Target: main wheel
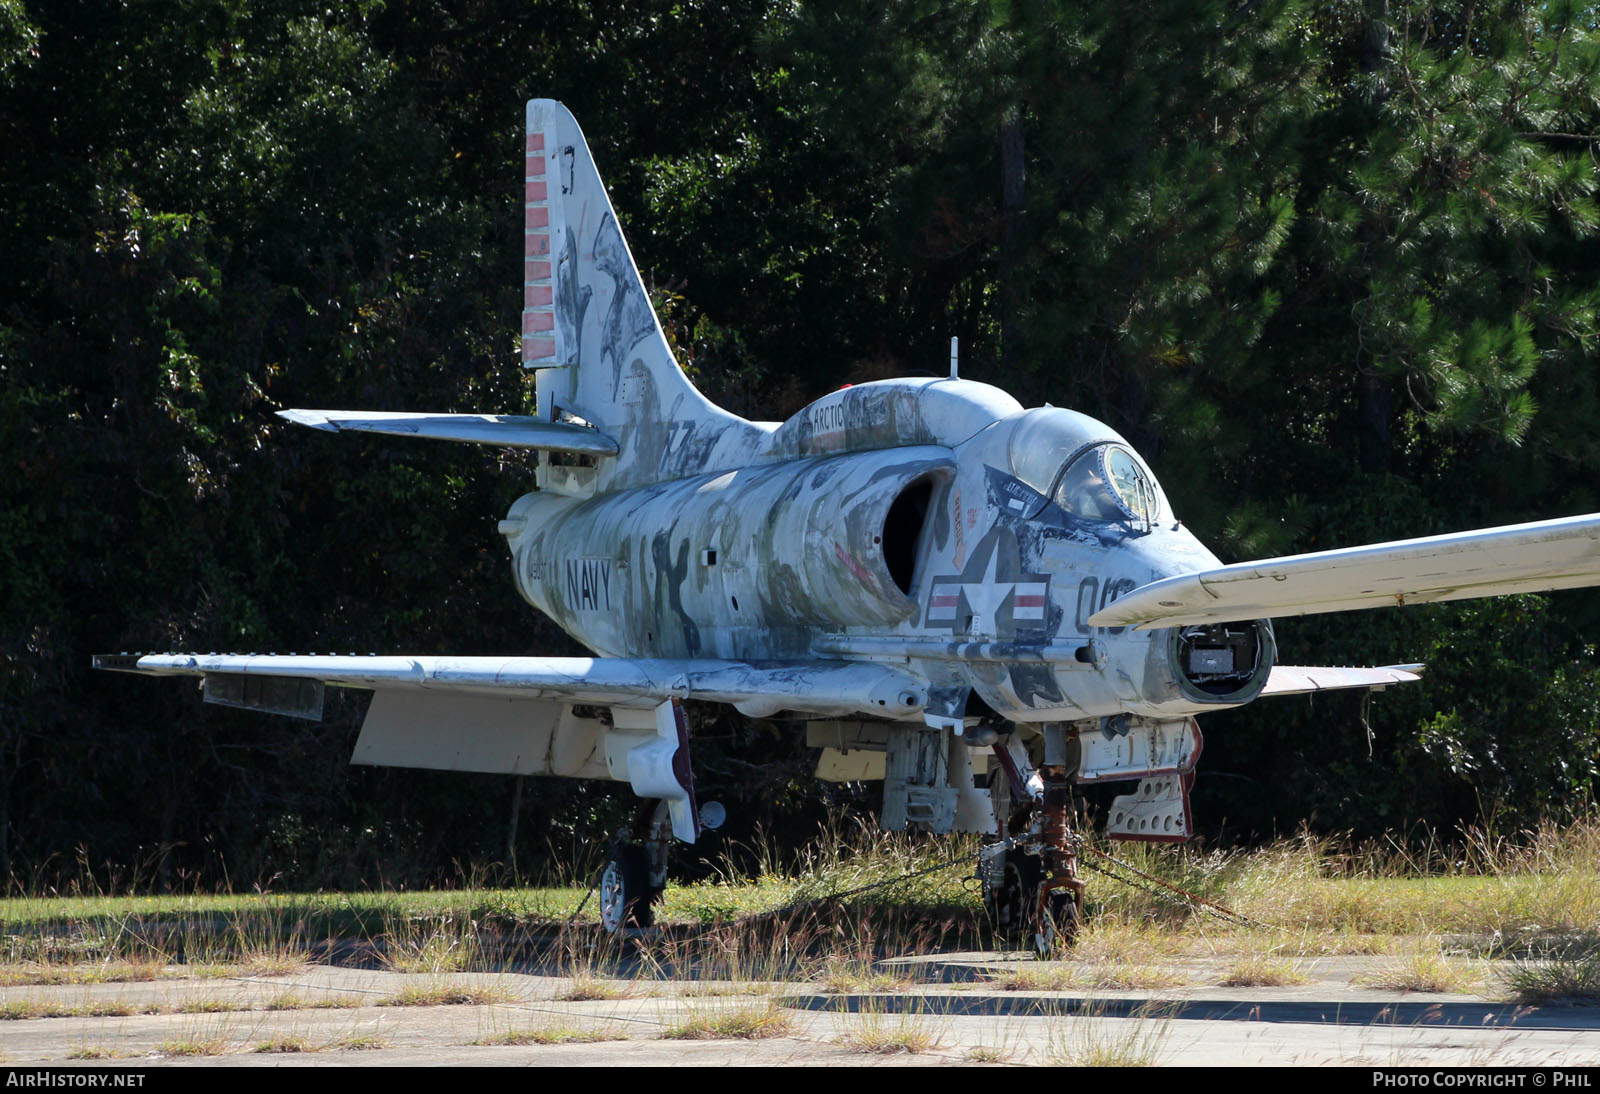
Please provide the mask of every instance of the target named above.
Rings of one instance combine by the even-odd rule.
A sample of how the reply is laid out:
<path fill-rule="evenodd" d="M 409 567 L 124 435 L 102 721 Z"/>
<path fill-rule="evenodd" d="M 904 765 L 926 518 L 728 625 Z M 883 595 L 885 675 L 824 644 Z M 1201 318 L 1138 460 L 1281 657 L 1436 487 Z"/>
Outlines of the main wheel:
<path fill-rule="evenodd" d="M 648 859 L 643 848 L 626 844 L 617 850 L 608 862 L 601 878 L 599 890 L 601 924 L 606 931 L 613 934 L 626 927 L 649 927 L 653 921 L 652 901 L 655 894 L 649 884 Z"/>

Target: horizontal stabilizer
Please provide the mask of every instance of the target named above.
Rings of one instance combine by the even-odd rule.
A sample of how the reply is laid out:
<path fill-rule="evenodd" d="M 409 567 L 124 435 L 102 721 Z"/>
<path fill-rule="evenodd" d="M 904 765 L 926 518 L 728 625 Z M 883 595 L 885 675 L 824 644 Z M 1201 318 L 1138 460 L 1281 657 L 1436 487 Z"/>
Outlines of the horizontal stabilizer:
<path fill-rule="evenodd" d="M 1582 516 L 1242 563 L 1168 578 L 1137 588 L 1089 617 L 1093 627 L 1157 627 L 1311 614 L 1600 585 L 1600 513 Z"/>
<path fill-rule="evenodd" d="M 508 415 L 452 414 L 291 409 L 277 412 L 280 417 L 297 424 L 329 431 L 352 431 L 521 448 L 529 448 L 608 457 L 618 452 L 617 442 L 593 429 L 571 423 L 546 421 L 530 416 Z"/>
<path fill-rule="evenodd" d="M 1331 690 L 1357 688 L 1369 688 L 1380 689 L 1393 684 L 1417 682 L 1424 666 L 1420 664 L 1378 667 L 1319 667 L 1276 665 L 1272 668 L 1261 696 L 1303 694 Z"/>
<path fill-rule="evenodd" d="M 783 709 L 835 714 L 866 713 L 897 719 L 919 714 L 927 699 L 920 679 L 885 664 L 818 661 L 796 662 L 749 662 L 709 659 L 393 656 L 168 653 L 140 655 L 102 655 L 94 658 L 95 667 L 160 675 L 230 674 L 312 680 L 339 686 L 375 689 L 416 689 L 652 709 L 669 698 L 731 703 L 752 716 L 769 716 Z"/>

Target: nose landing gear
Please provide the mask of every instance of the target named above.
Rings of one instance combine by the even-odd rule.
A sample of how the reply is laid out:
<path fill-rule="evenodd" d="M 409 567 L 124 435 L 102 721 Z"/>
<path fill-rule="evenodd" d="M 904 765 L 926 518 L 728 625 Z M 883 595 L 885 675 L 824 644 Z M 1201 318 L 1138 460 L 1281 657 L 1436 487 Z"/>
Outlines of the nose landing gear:
<path fill-rule="evenodd" d="M 1035 772 L 1024 749 L 1013 740 L 997 741 L 994 746 L 1003 780 L 992 788 L 999 838 L 981 852 L 979 874 L 982 881 L 985 905 L 994 926 L 1003 935 L 1044 955 L 1074 940 L 1083 920 L 1084 883 L 1077 875 L 1079 839 L 1070 828 L 1071 785 L 1063 732 L 1056 727 L 1046 728 L 1046 762 Z M 1012 816 L 1012 802 L 1020 803 L 1021 811 Z"/>

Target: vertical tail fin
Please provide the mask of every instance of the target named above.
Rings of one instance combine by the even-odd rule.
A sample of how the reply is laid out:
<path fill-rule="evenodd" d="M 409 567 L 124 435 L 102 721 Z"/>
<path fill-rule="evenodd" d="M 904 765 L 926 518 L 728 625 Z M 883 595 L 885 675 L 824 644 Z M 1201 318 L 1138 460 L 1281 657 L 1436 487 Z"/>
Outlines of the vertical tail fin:
<path fill-rule="evenodd" d="M 610 485 L 631 485 L 729 465 L 728 458 L 748 457 L 766 432 L 713 405 L 695 389 L 679 367 L 666 340 L 579 127 L 568 109 L 554 100 L 530 100 L 526 112 L 524 300 L 522 327 L 522 365 L 538 371 L 538 410 L 548 420 L 565 411 L 589 421 L 619 441 L 620 452 L 604 471 Z"/>

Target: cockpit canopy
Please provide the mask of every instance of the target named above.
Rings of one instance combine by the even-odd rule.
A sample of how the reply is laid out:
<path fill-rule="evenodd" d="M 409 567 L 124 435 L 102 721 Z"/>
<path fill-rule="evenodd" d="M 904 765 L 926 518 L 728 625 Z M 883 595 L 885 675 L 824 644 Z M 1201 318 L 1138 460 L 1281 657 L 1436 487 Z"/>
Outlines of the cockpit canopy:
<path fill-rule="evenodd" d="M 1057 408 L 1043 408 L 1028 412 L 1018 423 L 1010 442 L 1010 459 L 1015 477 L 1077 518 L 1095 522 L 1131 524 L 1148 528 L 1162 518 L 1163 498 L 1153 476 L 1130 447 L 1102 423 L 1076 412 Z"/>

